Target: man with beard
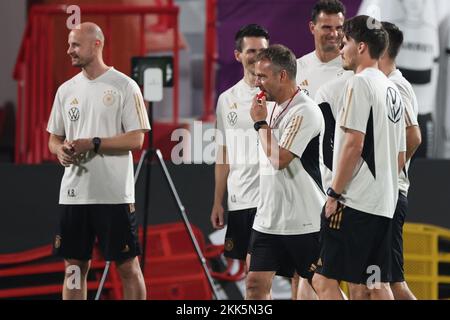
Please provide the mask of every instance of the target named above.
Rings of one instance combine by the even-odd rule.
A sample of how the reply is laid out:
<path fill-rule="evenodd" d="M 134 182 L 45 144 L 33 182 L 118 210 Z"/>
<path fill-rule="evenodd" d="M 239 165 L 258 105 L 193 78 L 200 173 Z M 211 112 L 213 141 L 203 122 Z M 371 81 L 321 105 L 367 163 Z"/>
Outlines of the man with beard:
<path fill-rule="evenodd" d="M 55 253 L 64 258 L 66 270 L 63 289 L 63 299 L 87 299 L 86 281 L 95 239 L 97 239 L 104 258 L 108 261 L 115 261 L 122 282 L 124 299 L 146 299 L 145 284 L 137 256 L 141 253 L 137 235 L 135 208 L 132 150 L 142 149 L 145 134 L 150 128 L 143 99 L 138 85 L 130 78 L 104 63 L 102 56 L 104 37 L 100 28 L 92 22 L 86 22 L 69 32 L 67 54 L 71 57 L 73 66 L 81 68 L 81 72 L 60 86 L 56 94 L 47 129 L 50 134 L 49 148 L 65 168 L 60 190 L 60 222 L 54 245 Z M 80 288 L 71 288 L 67 280 L 72 276 L 74 268 L 80 271 Z"/>
<path fill-rule="evenodd" d="M 342 27 L 344 22 L 346 10 L 344 5 L 338 0 L 320 0 L 313 7 L 309 24 L 310 31 L 314 38 L 315 50 L 305 55 L 297 60 L 297 71 L 296 82 L 304 92 L 314 99 L 319 88 L 323 85 L 331 81 L 343 78 L 347 78 L 351 72 L 345 72 L 342 68 L 342 60 L 339 53 L 339 48 L 342 38 Z M 317 298 L 313 290 L 306 281 L 294 277 L 292 283 L 292 299 L 309 300 Z M 326 110 L 322 110 L 325 116 Z"/>
<path fill-rule="evenodd" d="M 319 163 L 319 137 L 323 129 L 323 119 L 319 107 L 295 84 L 296 68 L 296 60 L 292 51 L 281 45 L 274 45 L 258 54 L 256 66 L 257 85 L 267 95 L 258 102 L 254 96 L 251 114 L 259 139 L 260 183 L 260 198 L 254 223 L 250 247 L 251 257 L 250 267 L 246 285 L 247 291 L 246 299 L 269 299 L 273 278 L 276 273 L 291 277 L 296 273 L 307 279 L 311 279 L 315 267 L 313 263 L 317 260 L 319 248 L 320 210 L 325 200 L 325 196 L 321 183 Z M 266 101 L 275 101 L 276 105 L 267 110 Z"/>
<path fill-rule="evenodd" d="M 345 6 L 338 0 L 320 0 L 314 6 L 309 24 L 310 31 L 314 37 L 315 50 L 303 56 L 297 60 L 297 71 L 296 82 L 313 100 L 317 91 L 322 85 L 339 77 L 344 73 L 341 58 L 339 52 L 339 48 L 342 38 L 342 28 L 345 18 Z"/>

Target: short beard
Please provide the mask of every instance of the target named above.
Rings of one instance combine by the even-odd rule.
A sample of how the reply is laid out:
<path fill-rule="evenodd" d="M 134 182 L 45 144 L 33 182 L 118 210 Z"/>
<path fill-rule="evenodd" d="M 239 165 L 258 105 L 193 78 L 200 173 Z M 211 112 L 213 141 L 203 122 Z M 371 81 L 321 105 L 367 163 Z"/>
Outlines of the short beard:
<path fill-rule="evenodd" d="M 337 52 L 339 51 L 338 48 L 340 46 L 336 45 L 326 45 L 322 47 L 322 50 L 327 53 L 336 51 Z"/>

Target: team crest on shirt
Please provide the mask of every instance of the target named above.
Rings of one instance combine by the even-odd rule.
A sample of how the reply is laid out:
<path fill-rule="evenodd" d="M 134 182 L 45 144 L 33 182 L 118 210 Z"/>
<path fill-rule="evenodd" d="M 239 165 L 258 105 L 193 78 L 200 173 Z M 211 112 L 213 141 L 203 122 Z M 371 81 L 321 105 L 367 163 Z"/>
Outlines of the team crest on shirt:
<path fill-rule="evenodd" d="M 54 246 L 56 249 L 60 248 L 61 244 L 61 239 L 62 239 L 60 235 L 56 235 L 55 239 Z"/>
<path fill-rule="evenodd" d="M 386 104 L 388 109 L 388 117 L 391 122 L 396 123 L 401 119 L 402 115 L 403 108 L 401 98 L 400 96 L 394 88 L 390 87 L 388 87 L 387 92 Z"/>
<path fill-rule="evenodd" d="M 78 120 L 80 116 L 80 112 L 78 108 L 76 107 L 71 107 L 68 112 L 69 119 L 73 122 Z"/>
<path fill-rule="evenodd" d="M 225 251 L 231 251 L 233 249 L 234 245 L 234 244 L 233 240 L 229 238 L 225 240 L 224 247 Z"/>
<path fill-rule="evenodd" d="M 113 105 L 115 101 L 116 97 L 115 96 L 116 93 L 115 92 L 111 90 L 108 90 L 104 92 L 103 100 L 103 104 L 108 107 L 109 106 Z"/>
<path fill-rule="evenodd" d="M 233 111 L 233 112 L 228 113 L 227 118 L 227 120 L 230 126 L 235 126 L 237 122 L 237 117 L 238 119 L 237 113 Z"/>
<path fill-rule="evenodd" d="M 308 90 L 306 89 L 302 89 L 300 90 L 308 96 L 310 96 L 310 94 Z"/>

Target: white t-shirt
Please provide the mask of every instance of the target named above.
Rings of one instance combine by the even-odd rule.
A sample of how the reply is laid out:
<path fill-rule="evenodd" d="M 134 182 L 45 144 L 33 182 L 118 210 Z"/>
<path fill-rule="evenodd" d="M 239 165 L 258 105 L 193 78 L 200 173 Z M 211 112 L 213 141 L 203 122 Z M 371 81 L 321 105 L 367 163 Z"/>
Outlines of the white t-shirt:
<path fill-rule="evenodd" d="M 418 126 L 417 116 L 418 112 L 418 104 L 416 96 L 410 83 L 403 77 L 401 72 L 397 69 L 391 73 L 388 77 L 397 87 L 401 95 L 404 107 L 405 117 L 405 124 L 406 128 L 413 126 Z M 408 177 L 408 172 L 410 161 L 407 161 L 405 165 L 399 176 L 399 190 L 405 195 L 407 195 L 410 183 Z"/>
<path fill-rule="evenodd" d="M 257 231 L 270 234 L 287 235 L 304 234 L 320 231 L 320 213 L 326 199 L 321 183 L 319 163 L 319 136 L 323 130 L 323 119 L 320 111 L 316 104 L 304 92 L 299 92 L 294 98 L 286 111 L 274 123 L 273 133 L 278 142 L 279 146 L 290 151 L 296 156 L 285 169 L 275 170 L 260 145 L 259 149 L 260 159 L 260 199 L 253 227 Z M 289 103 L 287 101 L 280 106 L 276 107 L 274 118 Z"/>
<path fill-rule="evenodd" d="M 102 138 L 111 137 L 131 131 L 143 129 L 147 131 L 150 127 L 146 110 L 139 86 L 130 78 L 117 70 L 111 68 L 105 73 L 93 80 L 89 80 L 81 72 L 58 88 L 48 124 L 47 131 L 58 136 L 65 136 L 69 142 L 77 139 L 98 137 Z M 134 184 L 132 155 L 130 151 L 118 155 L 96 154 L 90 150 L 81 161 L 66 168 L 61 184 L 59 204 L 109 204 L 134 203 Z"/>
<path fill-rule="evenodd" d="M 367 68 L 349 79 L 344 98 L 345 106 L 339 111 L 335 134 L 333 164 L 333 180 L 339 170 L 338 163 L 342 151 L 345 135 L 345 128 L 359 131 L 365 134 L 364 145 L 361 157 L 355 168 L 351 179 L 345 187 L 342 193 L 344 204 L 354 209 L 370 214 L 392 218 L 394 213 L 398 196 L 398 153 L 406 150 L 405 135 L 404 109 L 400 93 L 396 87 L 380 70 L 373 68 Z"/>
<path fill-rule="evenodd" d="M 327 190 L 331 185 L 332 177 L 333 159 L 334 137 L 336 122 L 336 116 L 344 104 L 343 100 L 344 92 L 343 88 L 345 88 L 348 79 L 355 74 L 352 72 L 344 72 L 341 76 L 336 79 L 326 83 L 320 87 L 315 96 L 315 101 L 319 106 L 322 112 L 324 118 L 325 128 L 324 133 L 321 137 L 321 144 L 320 148 L 322 161 L 321 162 L 321 167 L 322 179 L 324 190 Z"/>
<path fill-rule="evenodd" d="M 296 82 L 304 92 L 308 94 L 313 100 L 318 89 L 324 84 L 337 78 L 345 72 L 342 67 L 342 58 L 339 56 L 332 60 L 326 63 L 323 62 L 316 56 L 316 50 L 305 55 L 297 60 L 297 69 Z"/>
<path fill-rule="evenodd" d="M 445 124 L 446 138 L 448 140 L 450 140 L 450 90 L 446 90 L 447 94 L 446 99 L 446 108 L 445 112 L 446 116 Z M 450 21 L 449 23 L 448 42 L 446 50 L 447 58 L 447 83 L 450 84 Z M 449 151 L 449 158 L 450 156 L 450 149 Z"/>
<path fill-rule="evenodd" d="M 229 89 L 222 93 L 219 97 L 216 110 L 217 120 L 217 128 L 221 135 L 216 137 L 216 141 L 218 145 L 225 145 L 227 150 L 228 161 L 230 169 L 227 181 L 228 203 L 228 209 L 233 211 L 257 207 L 259 199 L 259 165 L 257 141 L 257 133 L 253 128 L 254 121 L 251 119 L 250 112 L 253 97 L 260 91 L 257 87 L 250 87 L 243 79 Z"/>
<path fill-rule="evenodd" d="M 443 1 L 423 0 L 419 1 L 397 0 L 363 0 L 359 12 L 373 15 L 373 8 L 376 8 L 381 15 L 381 20 L 391 22 L 397 25 L 403 32 L 404 40 L 398 56 L 396 60 L 398 68 L 402 71 L 403 75 L 412 85 L 417 97 L 419 105 L 419 114 L 426 114 L 435 112 L 436 94 L 439 69 L 436 60 L 439 56 L 439 24 L 444 16 L 440 13 L 447 11 L 443 6 Z"/>

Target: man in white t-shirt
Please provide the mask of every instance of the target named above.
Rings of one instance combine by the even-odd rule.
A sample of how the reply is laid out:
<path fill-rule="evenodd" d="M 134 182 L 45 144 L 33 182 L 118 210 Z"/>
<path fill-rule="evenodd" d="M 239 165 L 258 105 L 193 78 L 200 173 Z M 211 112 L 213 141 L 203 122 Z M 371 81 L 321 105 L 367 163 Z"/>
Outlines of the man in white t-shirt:
<path fill-rule="evenodd" d="M 333 175 L 331 187 L 327 189 L 328 199 L 322 214 L 321 231 L 321 251 L 313 281 L 313 285 L 320 299 L 342 299 L 338 281 L 342 280 L 349 283 L 351 298 L 355 298 L 354 294 L 362 286 L 369 287 L 370 299 L 394 299 L 389 286 L 391 278 L 391 222 L 398 196 L 398 176 L 405 163 L 405 128 L 403 106 L 401 96 L 397 88 L 378 68 L 378 61 L 387 46 L 388 35 L 379 22 L 370 25 L 368 16 L 358 16 L 344 22 L 344 35 L 342 53 L 344 69 L 356 72 L 345 89 L 344 107 L 339 110 L 335 132 L 333 160 Z"/>
<path fill-rule="evenodd" d="M 297 70 L 296 81 L 300 88 L 312 98 L 314 98 L 318 89 L 327 82 L 337 78 L 344 73 L 342 66 L 342 60 L 339 54 L 339 48 L 342 38 L 342 28 L 345 17 L 345 6 L 338 0 L 319 0 L 315 5 L 312 11 L 312 18 L 309 24 L 310 31 L 314 37 L 315 50 L 303 56 L 297 60 Z"/>
<path fill-rule="evenodd" d="M 437 62 L 440 54 L 439 25 L 445 15 L 447 1 L 427 0 L 362 0 L 359 12 L 371 15 L 370 11 L 376 8 L 382 20 L 394 23 L 402 30 L 404 37 L 402 48 L 397 58 L 397 67 L 412 85 L 419 104 L 418 120 L 422 136 L 422 142 L 413 158 L 429 158 L 433 156 L 436 132 L 435 126 L 436 106 L 436 91 L 438 86 L 439 70 Z"/>
<path fill-rule="evenodd" d="M 266 94 L 259 104 L 254 97 L 251 114 L 259 138 L 260 172 L 260 198 L 254 223 L 250 248 L 251 256 L 250 269 L 247 279 L 247 299 L 269 299 L 273 276 L 277 273 L 291 277 L 296 273 L 307 279 L 311 279 L 315 268 L 314 262 L 317 261 L 319 246 L 318 232 L 320 228 L 320 219 L 319 214 L 325 200 L 325 196 L 321 182 L 319 162 L 319 138 L 323 128 L 323 120 L 319 107 L 295 84 L 296 66 L 295 57 L 291 50 L 281 45 L 274 45 L 259 53 L 255 67 L 258 87 Z M 276 101 L 276 106 L 267 109 L 266 101 Z"/>
<path fill-rule="evenodd" d="M 390 284 L 395 300 L 413 300 L 417 299 L 407 286 L 404 276 L 403 261 L 403 235 L 402 231 L 405 220 L 408 207 L 408 201 L 407 196 L 409 185 L 408 171 L 411 158 L 414 154 L 421 142 L 421 132 L 417 121 L 418 109 L 418 104 L 416 96 L 410 83 L 403 77 L 401 72 L 397 69 L 395 61 L 403 41 L 403 33 L 398 27 L 391 23 L 387 22 L 382 22 L 383 27 L 387 32 L 389 36 L 389 46 L 385 53 L 379 62 L 379 68 L 397 87 L 402 97 L 405 115 L 406 137 L 406 163 L 399 177 L 399 193 L 398 200 L 392 223 L 392 278 Z"/>
<path fill-rule="evenodd" d="M 87 299 L 86 279 L 89 268 L 95 237 L 104 257 L 107 261 L 115 261 L 123 286 L 124 299 L 146 299 L 145 284 L 137 256 L 141 253 L 138 240 L 135 206 L 132 151 L 142 148 L 144 133 L 150 129 L 145 107 L 139 87 L 133 80 L 103 63 L 102 52 L 104 44 L 104 37 L 100 28 L 93 23 L 85 22 L 69 33 L 68 41 L 69 47 L 67 53 L 71 58 L 73 66 L 82 68 L 81 72 L 60 86 L 56 94 L 47 129 L 50 134 L 49 149 L 58 159 L 65 169 L 61 184 L 59 201 L 61 210 L 59 228 L 54 245 L 55 253 L 65 259 L 66 271 L 77 267 L 80 271 L 80 289 L 67 286 L 68 277 L 72 276 L 72 272 L 67 272 L 63 288 L 63 299 Z"/>
<path fill-rule="evenodd" d="M 300 88 L 314 100 L 317 91 L 320 87 L 328 82 L 341 77 L 348 72 L 343 71 L 341 59 L 339 52 L 339 48 L 342 38 L 342 27 L 344 22 L 346 10 L 344 5 L 338 0 L 318 0 L 314 6 L 311 13 L 311 20 L 309 23 L 309 29 L 314 38 L 315 50 L 305 55 L 297 60 L 297 70 L 296 81 Z M 311 287 L 304 280 L 300 281 L 297 294 L 296 277 L 294 277 L 292 285 L 293 289 L 292 292 L 293 296 L 300 300 L 318 299 Z"/>
<path fill-rule="evenodd" d="M 248 250 L 251 232 L 259 197 L 259 165 L 257 143 L 257 134 L 253 128 L 253 122 L 250 117 L 250 111 L 252 100 L 259 90 L 255 85 L 255 63 L 256 55 L 262 50 L 268 47 L 269 33 L 262 27 L 255 24 L 250 24 L 242 27 L 235 35 L 235 58 L 243 65 L 244 77 L 238 83 L 224 92 L 219 97 L 216 110 L 217 120 L 217 131 L 216 142 L 218 147 L 215 168 L 215 191 L 214 202 L 211 214 L 211 223 L 216 230 L 224 227 L 224 210 L 222 204 L 225 191 L 228 191 L 228 218 L 225 239 L 225 257 L 244 261 L 248 259 Z"/>
<path fill-rule="evenodd" d="M 352 71 L 344 72 L 342 76 L 321 86 L 317 92 L 314 100 L 318 104 L 324 118 L 325 128 L 324 133 L 321 137 L 321 155 L 322 159 L 321 164 L 322 182 L 325 191 L 331 186 L 332 179 L 333 161 L 334 138 L 336 123 L 336 119 L 337 115 L 344 104 L 343 97 L 344 99 L 344 92 L 343 88 L 345 88 L 350 77 L 354 75 Z"/>

